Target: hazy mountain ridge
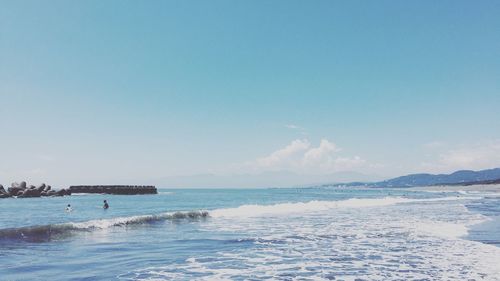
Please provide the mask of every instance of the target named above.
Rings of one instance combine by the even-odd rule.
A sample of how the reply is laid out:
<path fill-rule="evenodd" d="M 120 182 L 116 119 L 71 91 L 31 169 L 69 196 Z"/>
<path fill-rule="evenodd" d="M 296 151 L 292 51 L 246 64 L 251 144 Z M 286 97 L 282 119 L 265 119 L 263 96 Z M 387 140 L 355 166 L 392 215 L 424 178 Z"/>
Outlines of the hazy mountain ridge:
<path fill-rule="evenodd" d="M 411 187 L 420 186 L 443 185 L 458 185 L 462 184 L 466 185 L 477 184 L 488 184 L 497 183 L 500 179 L 500 168 L 490 169 L 477 171 L 467 170 L 461 170 L 448 174 L 430 174 L 426 173 L 412 174 L 398 177 L 391 179 L 378 182 L 370 182 L 366 183 L 354 182 L 343 184 L 336 184 L 333 186 L 358 186 L 381 187 Z"/>

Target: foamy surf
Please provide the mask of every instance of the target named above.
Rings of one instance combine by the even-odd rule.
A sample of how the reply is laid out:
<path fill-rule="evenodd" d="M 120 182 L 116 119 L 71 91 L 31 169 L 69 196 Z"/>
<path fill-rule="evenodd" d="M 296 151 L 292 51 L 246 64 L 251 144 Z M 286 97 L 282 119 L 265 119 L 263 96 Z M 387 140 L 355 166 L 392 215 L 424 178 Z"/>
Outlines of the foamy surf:
<path fill-rule="evenodd" d="M 215 253 L 197 254 L 184 260 L 133 271 L 118 277 L 127 280 L 344 280 L 500 280 L 500 269 L 497 264 L 500 254 L 499 248 L 463 238 L 471 225 L 484 221 L 486 217 L 469 211 L 464 205 L 470 197 L 450 197 L 426 199 L 414 199 L 394 197 L 375 199 L 351 199 L 339 201 L 315 201 L 266 205 L 245 205 L 235 208 L 214 210 L 209 214 L 216 219 L 201 225 L 206 233 L 231 233 L 242 240 L 234 248 L 222 249 Z"/>
<path fill-rule="evenodd" d="M 471 199 L 478 199 L 482 197 L 451 197 L 420 199 L 415 199 L 399 197 L 387 197 L 383 198 L 353 198 L 345 200 L 333 201 L 325 201 L 315 200 L 307 202 L 286 203 L 282 203 L 270 205 L 244 205 L 234 208 L 218 209 L 210 212 L 210 217 L 248 217 L 271 216 L 310 212 L 323 211 L 336 208 L 353 208 L 378 207 L 404 203 L 423 202 L 443 201 Z"/>
<path fill-rule="evenodd" d="M 274 217 L 278 218 L 282 216 L 293 215 L 304 215 L 313 216 L 314 212 L 320 214 L 328 211 L 390 206 L 401 204 L 414 203 L 433 203 L 457 201 L 481 199 L 483 197 L 468 197 L 455 196 L 451 197 L 433 198 L 420 199 L 397 197 L 371 198 L 353 198 L 345 200 L 333 201 L 323 201 L 315 200 L 307 202 L 288 203 L 284 203 L 269 205 L 243 205 L 236 208 L 218 209 L 210 212 L 210 217 L 219 218 L 255 218 Z M 407 229 L 421 233 L 438 237 L 455 238 L 465 237 L 468 233 L 471 226 L 487 221 L 488 217 L 478 214 L 471 214 L 462 204 L 458 204 L 456 208 L 460 208 L 460 211 L 468 214 L 468 219 L 461 221 L 437 221 L 429 219 L 409 220 L 404 224 Z M 231 228 L 240 228 L 238 227 L 228 227 Z"/>
<path fill-rule="evenodd" d="M 353 198 L 345 200 L 333 201 L 323 201 L 315 200 L 307 202 L 284 203 L 269 205 L 244 205 L 234 208 L 217 209 L 209 211 L 168 212 L 150 215 L 143 215 L 92 220 L 81 222 L 71 222 L 58 224 L 40 225 L 16 228 L 0 229 L 0 240 L 11 239 L 27 240 L 28 241 L 49 240 L 53 238 L 77 232 L 88 231 L 133 225 L 138 225 L 170 220 L 195 219 L 211 217 L 216 218 L 241 218 L 278 216 L 294 214 L 305 214 L 343 208 L 357 208 L 380 207 L 406 203 L 423 202 L 448 201 L 470 199 L 473 197 L 450 197 L 423 199 L 414 199 L 398 197 L 386 197 L 384 198 Z M 452 232 L 465 236 L 466 229 L 455 227 L 456 231 Z M 434 228 L 427 227 L 429 230 Z"/>

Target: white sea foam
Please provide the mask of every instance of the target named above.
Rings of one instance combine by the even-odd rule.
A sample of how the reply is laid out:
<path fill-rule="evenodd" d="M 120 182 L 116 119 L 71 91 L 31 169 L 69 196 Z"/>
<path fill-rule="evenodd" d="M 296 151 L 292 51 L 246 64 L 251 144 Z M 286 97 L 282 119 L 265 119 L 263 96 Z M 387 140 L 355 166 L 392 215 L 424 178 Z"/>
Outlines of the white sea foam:
<path fill-rule="evenodd" d="M 344 209 L 360 209 L 392 206 L 398 204 L 425 203 L 454 201 L 478 197 L 452 197 L 425 199 L 415 199 L 396 197 L 384 197 L 386 198 L 364 199 L 358 199 L 354 198 L 340 201 L 316 201 L 289 203 L 285 203 L 270 205 L 245 205 L 235 208 L 213 210 L 209 212 L 205 211 L 177 212 L 170 212 L 153 215 L 143 215 L 127 217 L 121 217 L 106 219 L 93 220 L 82 222 L 72 222 L 63 224 L 47 225 L 15 229 L 0 230 L 0 233 L 7 237 L 19 237 L 23 239 L 28 236 L 51 235 L 55 233 L 64 233 L 81 230 L 89 231 L 99 229 L 107 229 L 112 227 L 134 225 L 167 220 L 182 219 L 195 219 L 209 217 L 216 219 L 230 218 L 243 220 L 246 218 L 287 218 L 291 215 L 298 217 L 309 216 L 314 213 L 324 214 L 334 210 L 337 212 Z M 413 222 L 410 226 L 414 228 L 418 226 L 417 228 L 428 233 L 432 233 L 438 236 L 457 237 L 466 235 L 468 225 L 456 224 L 453 222 L 443 222 L 433 223 L 432 218 L 427 218 L 423 224 L 423 220 Z M 238 223 L 229 223 L 226 225 L 219 225 L 220 229 L 231 228 L 230 231 L 239 230 L 246 225 Z M 474 223 L 481 221 L 479 218 Z"/>
<path fill-rule="evenodd" d="M 387 206 L 396 204 L 418 202 L 425 202 L 457 200 L 463 200 L 468 198 L 458 197 L 430 198 L 428 199 L 416 199 L 397 197 L 387 197 L 383 198 L 365 198 L 361 199 L 357 198 L 353 198 L 339 201 L 320 201 L 316 200 L 307 202 L 288 203 L 284 203 L 269 205 L 243 205 L 236 208 L 217 209 L 210 212 L 210 216 L 215 217 L 254 217 L 274 215 L 284 215 L 296 213 L 302 213 L 319 211 L 323 211 L 336 208 L 353 208 L 374 207 Z M 482 197 L 474 197 L 478 199 Z"/>
<path fill-rule="evenodd" d="M 468 211 L 463 204 L 464 198 L 451 197 L 436 199 L 413 199 L 389 197 L 380 199 L 351 199 L 343 201 L 314 201 L 302 203 L 289 203 L 263 206 L 257 205 L 246 205 L 238 208 L 214 210 L 210 223 L 200 225 L 209 233 L 232 233 L 231 238 L 238 233 L 243 239 L 237 240 L 234 248 L 187 258 L 185 261 L 134 271 L 120 278 L 132 280 L 264 280 L 370 280 L 500 280 L 500 248 L 463 239 L 471 225 L 484 221 L 485 217 Z M 247 241 L 254 241 L 250 248 Z M 284 216 L 293 213 L 301 214 Z"/>

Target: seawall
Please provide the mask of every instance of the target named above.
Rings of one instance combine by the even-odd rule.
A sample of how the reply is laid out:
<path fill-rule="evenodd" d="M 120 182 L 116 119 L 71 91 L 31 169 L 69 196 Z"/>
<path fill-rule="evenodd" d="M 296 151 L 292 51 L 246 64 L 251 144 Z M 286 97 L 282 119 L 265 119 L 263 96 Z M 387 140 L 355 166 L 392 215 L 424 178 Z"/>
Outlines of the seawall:
<path fill-rule="evenodd" d="M 158 194 L 157 190 L 155 186 L 148 186 L 126 185 L 79 185 L 77 186 L 70 186 L 69 189 L 72 193 L 90 193 L 113 194 L 128 195 L 149 194 Z"/>

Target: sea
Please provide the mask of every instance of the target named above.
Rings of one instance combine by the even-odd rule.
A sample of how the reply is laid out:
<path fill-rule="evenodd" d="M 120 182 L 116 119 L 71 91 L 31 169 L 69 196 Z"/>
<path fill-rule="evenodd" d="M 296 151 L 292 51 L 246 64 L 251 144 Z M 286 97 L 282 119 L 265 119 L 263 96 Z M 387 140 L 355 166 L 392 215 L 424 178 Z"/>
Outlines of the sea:
<path fill-rule="evenodd" d="M 500 194 L 480 191 L 431 192 L 402 189 L 312 187 L 304 188 L 219 189 L 159 189 L 158 195 L 77 195 L 50 198 L 0 199 L 0 280 L 356 280 L 500 280 Z M 106 199 L 111 207 L 105 210 L 101 207 Z M 64 210 L 69 203 L 73 209 L 70 213 Z"/>

